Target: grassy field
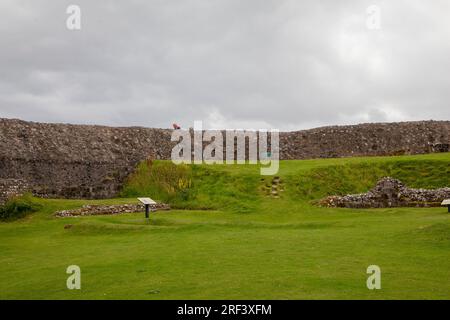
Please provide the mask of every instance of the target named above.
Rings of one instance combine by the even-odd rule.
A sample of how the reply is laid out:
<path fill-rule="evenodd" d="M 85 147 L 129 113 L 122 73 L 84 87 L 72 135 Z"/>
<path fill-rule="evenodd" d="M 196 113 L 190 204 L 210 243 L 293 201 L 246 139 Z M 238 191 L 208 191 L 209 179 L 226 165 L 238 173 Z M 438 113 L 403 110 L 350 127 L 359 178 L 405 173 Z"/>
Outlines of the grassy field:
<path fill-rule="evenodd" d="M 450 153 L 436 155 L 294 161 L 282 161 L 279 174 L 283 190 L 278 198 L 267 197 L 271 177 L 260 177 L 258 167 L 250 165 L 172 167 L 169 162 L 156 162 L 151 165 L 142 164 L 123 190 L 123 198 L 98 201 L 34 199 L 42 206 L 39 211 L 17 221 L 0 223 L 0 299 L 423 299 L 450 299 L 450 216 L 445 208 L 408 208 L 361 210 L 319 208 L 313 202 L 327 195 L 364 192 L 371 188 L 379 178 L 389 175 L 400 179 L 410 186 L 431 188 L 450 186 Z M 88 203 L 134 203 L 137 195 L 144 195 L 171 203 L 175 209 L 169 212 L 157 212 L 146 222 L 142 213 L 121 215 L 72 218 L 54 218 L 55 210 L 75 208 Z M 366 286 L 366 268 L 370 265 L 379 265 L 382 273 L 382 290 L 368 290 Z M 82 276 L 82 290 L 67 290 L 66 285 L 68 265 L 80 265 Z M 74 225 L 69 230 L 63 227 L 69 224 Z"/>

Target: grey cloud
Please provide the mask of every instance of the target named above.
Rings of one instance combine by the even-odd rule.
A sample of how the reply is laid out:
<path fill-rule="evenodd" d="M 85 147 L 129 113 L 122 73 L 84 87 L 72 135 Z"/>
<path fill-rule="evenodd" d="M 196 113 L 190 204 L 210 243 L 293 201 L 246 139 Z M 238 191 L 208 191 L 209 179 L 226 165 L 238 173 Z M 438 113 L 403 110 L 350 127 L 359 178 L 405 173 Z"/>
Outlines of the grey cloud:
<path fill-rule="evenodd" d="M 167 127 L 174 121 L 190 127 L 194 120 L 204 120 L 206 126 L 244 127 L 255 128 L 266 126 L 287 130 L 332 124 L 450 118 L 449 97 L 450 78 L 447 71 L 450 65 L 450 23 L 446 17 L 450 8 L 448 1 L 431 2 L 398 0 L 390 1 L 296 1 L 292 0 L 252 1 L 227 0 L 157 1 L 62 1 L 38 0 L 19 1 L 3 0 L 0 9 L 5 16 L 0 19 L 0 36 L 2 43 L 0 54 L 0 117 L 16 117 L 28 120 L 116 125 L 139 125 L 153 127 Z M 73 3 L 80 5 L 82 12 L 82 31 L 68 31 L 65 26 L 67 6 Z M 366 29 L 366 9 L 371 3 L 381 7 L 381 30 L 375 31 Z"/>

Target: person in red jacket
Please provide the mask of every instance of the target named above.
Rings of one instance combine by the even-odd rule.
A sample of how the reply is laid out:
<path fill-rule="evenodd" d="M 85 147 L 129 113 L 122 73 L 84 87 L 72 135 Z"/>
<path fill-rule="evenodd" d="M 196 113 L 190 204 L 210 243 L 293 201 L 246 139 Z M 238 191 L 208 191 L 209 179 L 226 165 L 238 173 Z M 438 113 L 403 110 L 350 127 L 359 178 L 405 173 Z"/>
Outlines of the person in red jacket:
<path fill-rule="evenodd" d="M 179 124 L 174 123 L 173 122 L 173 126 L 174 130 L 178 130 L 182 128 L 178 125 Z"/>

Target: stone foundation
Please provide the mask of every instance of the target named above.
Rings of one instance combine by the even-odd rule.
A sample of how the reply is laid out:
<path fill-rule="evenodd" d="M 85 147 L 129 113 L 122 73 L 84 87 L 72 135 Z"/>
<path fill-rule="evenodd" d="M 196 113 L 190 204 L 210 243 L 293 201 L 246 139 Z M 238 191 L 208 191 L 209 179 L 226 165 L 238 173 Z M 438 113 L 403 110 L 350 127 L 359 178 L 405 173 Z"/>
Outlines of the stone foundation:
<path fill-rule="evenodd" d="M 320 205 L 330 207 L 361 208 L 378 208 L 401 207 L 439 207 L 444 199 L 450 199 L 450 188 L 443 188 L 430 190 L 428 189 L 414 189 L 406 187 L 403 183 L 398 180 L 388 177 L 379 181 L 375 187 L 367 193 L 361 194 L 341 196 L 330 196 L 320 201 Z"/>
<path fill-rule="evenodd" d="M 72 210 L 65 210 L 56 212 L 54 216 L 61 217 L 76 217 L 80 216 L 103 215 L 115 215 L 119 214 L 130 213 L 145 212 L 145 206 L 142 204 L 124 204 L 122 205 L 86 205 L 81 208 Z M 152 211 L 170 210 L 170 206 L 166 204 L 160 203 L 155 204 L 149 206 Z"/>

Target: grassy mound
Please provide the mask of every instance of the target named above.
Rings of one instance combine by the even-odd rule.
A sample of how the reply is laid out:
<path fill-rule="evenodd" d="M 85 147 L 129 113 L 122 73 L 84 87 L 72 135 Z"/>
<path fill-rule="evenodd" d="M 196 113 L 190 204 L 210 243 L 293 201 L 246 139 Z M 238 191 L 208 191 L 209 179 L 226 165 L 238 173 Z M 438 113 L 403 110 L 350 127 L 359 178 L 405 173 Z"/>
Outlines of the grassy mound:
<path fill-rule="evenodd" d="M 156 161 L 152 163 L 142 162 L 133 176 L 129 177 L 121 196 L 132 197 L 147 195 L 169 203 L 175 208 L 192 209 L 229 209 L 239 212 L 247 212 L 258 208 L 262 202 L 266 200 L 272 177 L 260 176 L 258 166 L 219 165 L 211 166 L 205 165 L 177 166 L 169 161 Z M 379 179 L 389 176 L 399 179 L 409 187 L 429 189 L 450 186 L 450 154 L 438 154 L 433 155 L 410 157 L 386 157 L 295 161 L 282 161 L 278 175 L 283 180 L 283 191 L 279 200 L 293 200 L 304 203 L 331 195 L 340 195 L 365 192 L 374 186 Z"/>

